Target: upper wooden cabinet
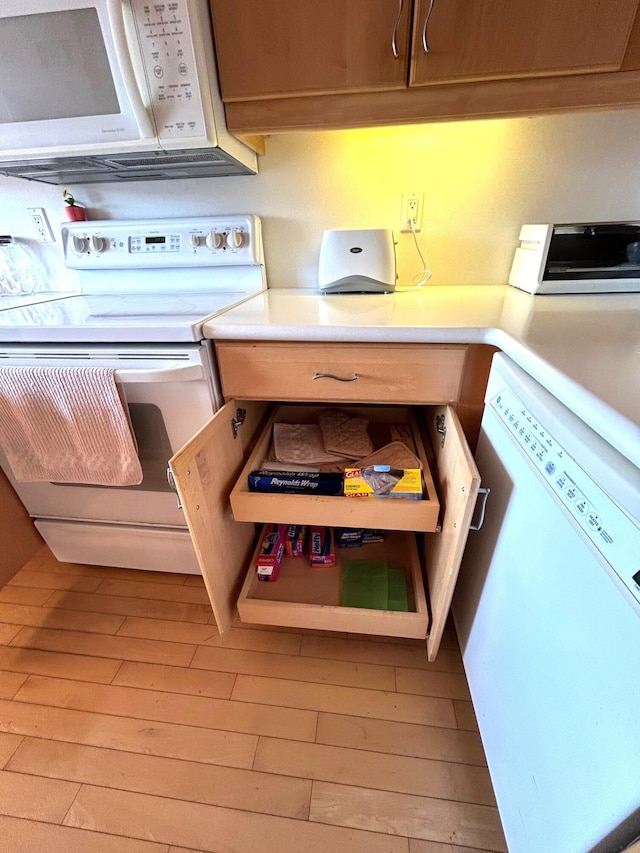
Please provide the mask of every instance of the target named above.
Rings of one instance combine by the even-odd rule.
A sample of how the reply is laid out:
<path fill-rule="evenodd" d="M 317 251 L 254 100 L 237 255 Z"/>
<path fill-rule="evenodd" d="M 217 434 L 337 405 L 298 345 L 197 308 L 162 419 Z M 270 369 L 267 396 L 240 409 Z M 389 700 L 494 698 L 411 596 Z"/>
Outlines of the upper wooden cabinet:
<path fill-rule="evenodd" d="M 217 55 L 223 99 L 229 101 L 308 94 L 401 89 L 406 87 L 411 19 L 411 0 L 325 0 L 313 4 L 292 0 L 211 0 Z"/>
<path fill-rule="evenodd" d="M 392 0 L 326 0 L 316 3 L 285 0 L 211 0 L 220 81 L 229 129 L 240 134 L 316 128 L 340 128 L 472 117 L 517 115 L 563 110 L 640 105 L 640 0 Z"/>
<path fill-rule="evenodd" d="M 639 0 L 467 0 L 325 0 L 321 3 L 305 3 L 298 0 L 211 0 L 222 94 L 227 101 L 302 95 L 401 89 L 408 85 L 429 85 L 450 82 L 617 70 L 623 61 Z"/>
<path fill-rule="evenodd" d="M 486 0 L 416 0 L 409 84 L 424 85 L 469 81 L 617 70 L 622 65 L 639 0 Z"/>

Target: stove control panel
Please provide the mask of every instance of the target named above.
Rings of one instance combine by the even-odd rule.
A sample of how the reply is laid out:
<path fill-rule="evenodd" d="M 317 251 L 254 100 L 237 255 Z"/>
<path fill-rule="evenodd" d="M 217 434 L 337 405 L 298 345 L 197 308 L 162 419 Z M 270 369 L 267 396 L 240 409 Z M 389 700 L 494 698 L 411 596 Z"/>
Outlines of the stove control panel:
<path fill-rule="evenodd" d="M 192 267 L 263 265 L 263 251 L 260 218 L 253 215 L 232 215 L 203 217 L 191 219 L 168 219 L 119 221 L 113 220 L 70 223 L 62 226 L 62 242 L 66 267 L 81 270 Z"/>
<path fill-rule="evenodd" d="M 595 482 L 535 416 L 528 410 L 511 390 L 507 388 L 494 396 L 490 403 L 492 409 L 569 515 L 615 572 L 617 577 L 636 600 L 640 604 L 640 528 L 616 505 L 599 484 Z"/>

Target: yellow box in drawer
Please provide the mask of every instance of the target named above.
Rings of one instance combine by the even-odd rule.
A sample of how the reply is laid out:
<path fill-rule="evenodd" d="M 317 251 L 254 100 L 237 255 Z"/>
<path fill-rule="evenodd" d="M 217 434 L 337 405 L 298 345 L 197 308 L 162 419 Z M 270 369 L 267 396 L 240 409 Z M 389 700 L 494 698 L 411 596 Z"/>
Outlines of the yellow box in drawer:
<path fill-rule="evenodd" d="M 421 469 L 401 469 L 386 465 L 374 465 L 361 468 L 346 468 L 344 475 L 344 495 L 348 497 L 395 498 L 407 498 L 420 501 L 423 493 L 422 474 Z"/>
<path fill-rule="evenodd" d="M 390 430 L 391 442 L 398 441 L 403 443 L 413 454 L 417 456 L 417 451 L 411 428 L 409 424 L 398 424 L 396 425 L 391 425 Z"/>

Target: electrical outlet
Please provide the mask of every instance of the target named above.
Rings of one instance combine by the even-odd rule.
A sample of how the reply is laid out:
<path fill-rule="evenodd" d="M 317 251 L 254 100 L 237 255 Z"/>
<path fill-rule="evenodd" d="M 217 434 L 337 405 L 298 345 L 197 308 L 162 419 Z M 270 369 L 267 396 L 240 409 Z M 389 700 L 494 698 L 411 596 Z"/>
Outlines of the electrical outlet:
<path fill-rule="evenodd" d="M 35 231 L 40 241 L 45 242 L 54 242 L 55 239 L 48 220 L 45 210 L 42 208 L 26 208 L 29 214 Z"/>
<path fill-rule="evenodd" d="M 412 230 L 410 223 L 413 219 L 414 229 L 417 232 L 421 230 L 423 203 L 423 193 L 419 192 L 403 192 L 402 198 L 400 232 L 411 232 Z"/>

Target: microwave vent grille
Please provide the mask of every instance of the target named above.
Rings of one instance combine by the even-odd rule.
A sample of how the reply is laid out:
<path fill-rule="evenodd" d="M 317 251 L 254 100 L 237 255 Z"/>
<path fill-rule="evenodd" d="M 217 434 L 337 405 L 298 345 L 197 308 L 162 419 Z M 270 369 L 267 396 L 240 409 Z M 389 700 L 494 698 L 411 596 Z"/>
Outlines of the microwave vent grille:
<path fill-rule="evenodd" d="M 116 155 L 105 155 L 97 157 L 76 157 L 0 162 L 0 175 L 19 177 L 50 184 L 98 183 L 119 182 L 130 180 L 156 180 L 189 177 L 210 177 L 252 174 L 256 173 L 222 150 L 209 148 L 190 151 L 176 151 L 170 152 L 154 151 Z"/>
<path fill-rule="evenodd" d="M 99 167 L 106 171 L 110 167 L 101 164 L 93 158 L 64 158 L 30 162 L 24 161 L 13 163 L 0 164 L 0 169 L 4 175 L 21 177 L 25 175 L 33 176 L 60 173 L 64 170 L 78 172 L 94 172 Z"/>
<path fill-rule="evenodd" d="M 212 152 L 201 152 L 195 153 L 187 152 L 183 152 L 169 154 L 157 154 L 150 156 L 142 156 L 106 157 L 105 161 L 118 167 L 124 166 L 131 168 L 136 168 L 150 166 L 154 168 L 163 167 L 170 165 L 184 165 L 200 163 L 225 163 L 225 159 L 213 150 Z"/>

